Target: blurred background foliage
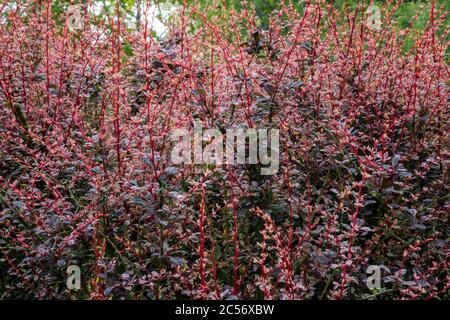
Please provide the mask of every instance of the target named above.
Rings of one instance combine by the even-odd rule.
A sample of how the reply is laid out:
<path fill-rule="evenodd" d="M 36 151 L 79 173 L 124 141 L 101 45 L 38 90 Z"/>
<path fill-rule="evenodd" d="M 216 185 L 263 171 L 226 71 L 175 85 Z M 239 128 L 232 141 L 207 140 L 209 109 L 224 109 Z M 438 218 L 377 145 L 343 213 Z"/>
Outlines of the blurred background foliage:
<path fill-rule="evenodd" d="M 143 20 L 143 8 L 148 1 L 150 2 L 149 26 L 155 38 L 163 38 L 170 28 L 170 26 L 175 24 L 184 5 L 185 13 L 193 12 L 193 7 L 204 16 L 189 26 L 191 31 L 202 27 L 205 19 L 214 21 L 214 25 L 222 25 L 224 31 L 229 28 L 230 13 L 234 11 L 241 11 L 245 9 L 254 11 L 259 20 L 257 22 L 262 29 L 266 29 L 269 23 L 270 15 L 282 6 L 282 2 L 287 3 L 301 13 L 307 1 L 294 0 L 173 0 L 119 0 L 121 11 L 129 28 L 140 28 Z M 426 28 L 429 18 L 429 14 L 433 1 L 429 0 L 402 0 L 394 15 L 398 29 L 412 29 L 405 41 L 405 51 L 409 50 L 414 44 L 413 40 L 415 32 L 420 32 Z M 115 16 L 117 0 L 51 0 L 52 12 L 56 23 L 63 25 L 67 8 L 72 4 L 82 4 L 91 3 L 91 13 L 96 15 L 96 21 L 107 21 Z M 371 2 L 381 7 L 389 3 L 399 4 L 399 1 L 373 0 L 330 0 L 326 2 L 333 5 L 343 14 L 349 10 L 353 10 L 359 5 L 368 6 Z M 436 0 L 436 10 L 446 13 L 447 28 L 450 24 L 448 13 L 450 9 L 450 0 Z M 45 6 L 47 0 L 35 0 Z M 12 6 L 16 5 L 16 1 L 6 1 Z M 244 42 L 247 35 L 243 34 Z"/>
<path fill-rule="evenodd" d="M 208 0 L 154 0 L 150 2 L 161 11 L 169 7 L 182 7 L 184 2 L 187 8 L 194 6 L 202 11 L 208 18 L 217 17 L 221 17 L 225 22 L 230 10 L 234 10 L 239 11 L 246 7 L 253 7 L 257 15 L 260 19 L 260 23 L 262 28 L 266 27 L 268 23 L 268 17 L 274 11 L 280 8 L 283 1 L 277 0 L 218 0 L 214 1 Z M 422 29 L 426 26 L 428 19 L 428 12 L 427 7 L 431 6 L 432 1 L 428 0 L 403 0 L 396 13 L 396 18 L 400 27 L 405 28 L 409 27 L 409 22 L 417 13 L 420 17 L 414 22 L 413 27 L 417 29 Z M 123 10 L 131 17 L 135 19 L 138 11 L 136 7 L 140 4 L 143 5 L 147 0 L 119 0 L 120 4 Z M 61 13 L 72 3 L 77 4 L 89 2 L 87 0 L 52 0 L 52 11 L 57 14 Z M 329 0 L 336 8 L 343 8 L 347 7 L 351 9 L 355 8 L 357 4 L 363 2 L 368 5 L 369 1 L 348 0 Z M 116 1 L 98 0 L 93 0 L 92 3 L 100 7 L 104 10 L 101 14 L 114 13 Z M 284 0 L 285 3 L 291 3 L 297 10 L 301 11 L 306 1 L 290 0 Z M 446 0 L 437 0 L 437 7 L 443 7 L 448 13 L 450 9 L 450 1 Z M 375 5 L 383 6 L 386 2 L 386 0 L 373 1 Z M 158 18 L 162 18 L 161 12 L 157 12 Z"/>

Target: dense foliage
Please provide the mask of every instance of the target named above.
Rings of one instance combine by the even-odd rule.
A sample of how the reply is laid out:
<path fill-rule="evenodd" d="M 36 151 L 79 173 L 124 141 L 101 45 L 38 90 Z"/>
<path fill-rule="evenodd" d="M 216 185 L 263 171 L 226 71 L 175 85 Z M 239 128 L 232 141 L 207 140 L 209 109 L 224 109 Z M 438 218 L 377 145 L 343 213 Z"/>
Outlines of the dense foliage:
<path fill-rule="evenodd" d="M 182 5 L 167 37 L 158 41 L 148 29 L 148 6 L 143 1 L 142 24 L 137 31 L 128 30 L 119 7 L 104 20 L 89 14 L 90 1 L 86 1 L 82 29 L 70 30 L 65 10 L 52 11 L 51 1 L 18 1 L 12 8 L 6 0 L 0 6 L 0 298 L 191 299 L 363 299 L 368 298 L 419 299 L 448 298 L 449 122 L 449 70 L 446 61 L 447 38 L 446 12 L 433 1 L 427 8 L 428 20 L 421 32 L 399 29 L 393 18 L 398 2 L 388 2 L 382 11 L 382 29 L 378 31 L 367 28 L 366 4 L 340 11 L 329 1 L 306 1 L 300 12 L 289 5 L 281 5 L 267 17 L 267 26 L 262 29 L 250 4 L 237 12 L 230 8 L 226 29 L 221 16 L 208 15 L 193 5 Z M 172 145 L 169 137 L 175 128 L 190 128 L 195 118 L 206 128 L 276 128 L 280 130 L 280 170 L 274 176 L 260 176 L 259 165 L 173 165 L 170 156 Z M 66 287 L 68 265 L 79 265 L 82 272 L 82 289 L 69 291 Z M 367 269 L 370 265 L 382 266 L 382 290 L 366 288 Z M 412 45 L 405 51 L 405 40 L 413 38 Z"/>

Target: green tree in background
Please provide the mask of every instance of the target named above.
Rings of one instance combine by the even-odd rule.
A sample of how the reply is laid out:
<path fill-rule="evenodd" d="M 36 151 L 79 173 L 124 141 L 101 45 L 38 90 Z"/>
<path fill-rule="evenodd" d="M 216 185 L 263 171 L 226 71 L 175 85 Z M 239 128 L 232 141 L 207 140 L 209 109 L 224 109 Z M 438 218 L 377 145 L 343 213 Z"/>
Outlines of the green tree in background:
<path fill-rule="evenodd" d="M 262 29 L 268 28 L 270 14 L 280 8 L 282 3 L 289 3 L 297 10 L 301 12 L 305 5 L 306 1 L 290 0 L 220 0 L 213 1 L 209 0 L 150 0 L 152 7 L 156 8 L 155 17 L 163 24 L 169 24 L 171 19 L 175 17 L 177 10 L 170 16 L 163 16 L 161 7 L 179 9 L 185 5 L 185 9 L 189 12 L 194 6 L 207 19 L 214 19 L 216 24 L 223 24 L 225 29 L 228 25 L 229 17 L 232 10 L 239 11 L 246 9 L 254 11 L 259 20 L 257 22 Z M 427 27 L 432 0 L 403 0 L 395 13 L 395 19 L 400 29 L 410 29 L 414 32 L 423 30 Z M 51 0 L 51 8 L 56 22 L 63 25 L 65 17 L 64 13 L 71 4 L 83 4 L 90 3 L 100 8 L 96 13 L 98 20 L 107 19 L 115 15 L 117 0 Z M 119 0 L 122 14 L 128 26 L 136 26 L 139 30 L 142 24 L 143 16 L 143 8 L 148 0 Z M 370 1 L 344 0 L 329 0 L 333 5 L 344 13 L 346 9 L 355 9 L 358 2 L 368 5 Z M 445 12 L 450 12 L 450 1 L 444 0 L 436 0 L 436 9 L 443 7 Z M 405 50 L 411 48 L 413 44 L 412 35 L 405 41 Z M 199 18 L 195 25 L 190 25 L 191 29 L 196 29 L 202 27 L 203 23 Z M 375 0 L 374 4 L 380 6 L 386 5 L 387 0 Z M 44 6 L 46 1 L 42 0 L 36 0 Z M 450 25 L 450 19 L 447 14 L 447 25 Z M 16 1 L 10 1 L 10 5 L 15 5 Z M 155 32 L 156 37 L 162 35 Z"/>

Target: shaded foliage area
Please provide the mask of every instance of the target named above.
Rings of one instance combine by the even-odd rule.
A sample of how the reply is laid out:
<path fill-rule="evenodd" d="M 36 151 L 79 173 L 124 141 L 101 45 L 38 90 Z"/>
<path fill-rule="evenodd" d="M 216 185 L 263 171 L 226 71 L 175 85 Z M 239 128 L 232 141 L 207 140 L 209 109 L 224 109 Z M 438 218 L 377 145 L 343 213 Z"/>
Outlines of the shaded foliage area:
<path fill-rule="evenodd" d="M 243 299 L 363 299 L 370 298 L 417 299 L 448 298 L 449 281 L 448 264 L 448 132 L 449 72 L 445 57 L 447 33 L 445 12 L 434 5 L 428 7 L 428 22 L 421 32 L 413 33 L 413 45 L 404 52 L 410 29 L 398 30 L 394 19 L 396 3 L 392 2 L 384 10 L 381 32 L 367 29 L 365 7 L 338 10 L 327 1 L 307 2 L 301 12 L 281 3 L 267 18 L 267 27 L 262 29 L 250 7 L 229 12 L 226 29 L 220 16 L 207 16 L 200 6 L 183 6 L 167 37 L 156 40 L 144 18 L 138 32 L 127 29 L 119 5 L 108 19 L 87 15 L 81 30 L 69 30 L 66 20 L 45 1 L 21 1 L 12 11 L 0 4 L 0 14 L 8 16 L 0 25 L 0 298 L 174 299 L 178 298 Z M 174 166 L 170 157 L 172 146 L 170 135 L 175 128 L 191 128 L 196 119 L 206 128 L 279 128 L 281 168 L 276 176 L 260 176 L 259 165 L 226 166 L 204 165 Z M 367 266 L 380 265 L 383 270 L 383 289 L 379 291 L 366 288 Z M 82 290 L 66 290 L 66 267 L 75 264 L 82 268 Z M 146 16 L 150 8 L 143 3 L 142 17 Z"/>

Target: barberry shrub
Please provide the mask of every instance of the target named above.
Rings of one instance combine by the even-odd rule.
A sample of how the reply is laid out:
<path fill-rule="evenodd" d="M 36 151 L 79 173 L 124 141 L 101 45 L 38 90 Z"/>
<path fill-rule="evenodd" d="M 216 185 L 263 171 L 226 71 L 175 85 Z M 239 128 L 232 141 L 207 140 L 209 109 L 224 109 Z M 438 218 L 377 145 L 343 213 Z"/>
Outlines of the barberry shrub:
<path fill-rule="evenodd" d="M 83 4 L 81 27 L 72 29 L 69 14 L 52 10 L 51 1 L 3 1 L 0 8 L 0 297 L 4 299 L 58 298 L 129 299 L 417 299 L 448 298 L 449 281 L 448 260 L 449 72 L 446 53 L 448 38 L 447 12 L 431 1 L 424 9 L 430 12 L 425 30 L 399 29 L 394 16 L 398 1 L 388 1 L 381 10 L 381 29 L 369 28 L 367 2 L 352 9 L 335 7 L 332 1 L 305 1 L 300 11 L 287 4 L 267 17 L 267 27 L 262 28 L 250 4 L 239 11 L 230 10 L 225 20 L 187 5 L 181 7 L 165 36 L 158 39 L 150 29 L 150 1 L 142 1 L 142 22 L 132 30 L 119 6 L 114 14 L 97 16 L 91 10 L 92 0 Z M 260 165 L 173 164 L 171 133 L 178 128 L 191 128 L 194 121 L 200 121 L 204 128 L 275 128 L 280 130 L 280 170 L 272 176 L 260 175 Z M 67 266 L 78 265 L 81 270 L 81 290 L 67 290 Z M 381 288 L 369 289 L 366 283 L 368 266 L 378 266 L 381 271 Z M 405 49 L 406 39 L 414 44 Z"/>

